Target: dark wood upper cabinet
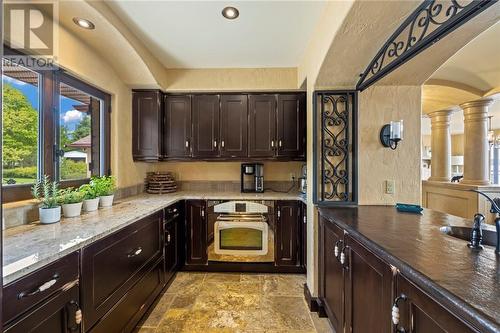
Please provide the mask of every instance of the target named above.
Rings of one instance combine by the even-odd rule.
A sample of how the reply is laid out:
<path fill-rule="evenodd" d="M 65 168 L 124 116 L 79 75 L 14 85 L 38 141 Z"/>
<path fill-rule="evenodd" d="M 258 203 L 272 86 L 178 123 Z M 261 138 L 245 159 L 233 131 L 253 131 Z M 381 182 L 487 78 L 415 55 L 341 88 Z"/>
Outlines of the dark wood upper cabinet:
<path fill-rule="evenodd" d="M 397 275 L 397 290 L 396 297 L 403 294 L 407 297 L 405 300 L 402 299 L 398 301 L 398 306 L 400 310 L 400 321 L 397 328 L 405 329 L 405 332 L 420 333 L 467 333 L 480 332 L 472 328 L 455 316 L 451 314 L 448 310 L 436 302 L 418 287 L 401 275 Z"/>
<path fill-rule="evenodd" d="M 192 153 L 193 157 L 204 158 L 217 157 L 219 154 L 219 147 L 220 143 L 219 136 L 219 126 L 220 106 L 219 95 L 195 95 L 193 98 L 192 108 L 193 126 L 193 142 Z"/>
<path fill-rule="evenodd" d="M 321 218 L 319 222 L 319 277 L 320 281 L 319 286 L 319 295 L 322 301 L 326 313 L 330 321 L 336 332 L 343 332 L 344 318 L 344 270 L 343 266 L 340 262 L 338 256 L 335 256 L 335 247 L 341 249 L 344 236 L 343 230 L 339 228 L 335 225 Z"/>
<path fill-rule="evenodd" d="M 247 95 L 221 95 L 220 132 L 220 156 L 227 157 L 247 157 L 247 146 L 248 100 Z"/>
<path fill-rule="evenodd" d="M 186 264 L 208 264 L 207 243 L 207 230 L 206 207 L 206 202 L 202 200 L 188 200 L 186 204 L 185 214 L 186 218 L 186 241 L 187 245 L 186 258 Z"/>
<path fill-rule="evenodd" d="M 258 157 L 256 158 L 272 157 L 275 155 L 276 143 L 276 95 L 249 95 L 249 121 L 248 128 L 249 132 L 248 157 Z"/>
<path fill-rule="evenodd" d="M 154 161 L 161 159 L 161 146 L 162 142 L 161 138 L 162 128 L 162 112 L 163 107 L 162 98 L 162 92 L 158 90 L 133 90 L 133 96 L 132 119 L 132 151 L 134 160 Z"/>
<path fill-rule="evenodd" d="M 296 266 L 300 265 L 300 251 L 299 253 L 300 235 L 299 229 L 300 221 L 300 211 L 298 201 L 278 201 L 277 206 L 275 245 L 276 266 Z"/>
<path fill-rule="evenodd" d="M 306 140 L 305 134 L 306 130 L 305 96 L 306 94 L 280 94 L 278 97 L 277 124 L 277 151 L 277 156 L 290 157 L 297 157 L 304 156 Z"/>
<path fill-rule="evenodd" d="M 165 102 L 164 125 L 163 143 L 164 151 L 163 155 L 167 158 L 185 158 L 191 156 L 191 130 L 192 126 L 191 117 L 191 96 L 187 95 L 183 95 L 181 96 L 165 96 Z"/>
<path fill-rule="evenodd" d="M 391 320 L 392 298 L 392 281 L 393 275 L 390 265 L 386 263 L 365 248 L 349 235 L 345 235 L 345 243 L 343 251 L 346 255 L 346 264 L 344 265 L 346 270 L 346 276 L 345 298 L 346 304 L 345 311 L 346 331 L 356 333 L 366 332 L 381 333 L 390 332 L 392 327 Z"/>

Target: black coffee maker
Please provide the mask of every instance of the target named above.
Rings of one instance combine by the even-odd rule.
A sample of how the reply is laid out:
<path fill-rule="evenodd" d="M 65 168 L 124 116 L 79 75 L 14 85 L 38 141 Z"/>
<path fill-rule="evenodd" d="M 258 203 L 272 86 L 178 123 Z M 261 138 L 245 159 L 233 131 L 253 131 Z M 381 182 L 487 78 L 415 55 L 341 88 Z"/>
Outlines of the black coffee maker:
<path fill-rule="evenodd" d="M 263 164 L 259 163 L 245 163 L 241 165 L 241 192 L 246 193 L 252 192 L 253 193 L 260 193 L 264 192 L 264 183 L 263 168 Z"/>

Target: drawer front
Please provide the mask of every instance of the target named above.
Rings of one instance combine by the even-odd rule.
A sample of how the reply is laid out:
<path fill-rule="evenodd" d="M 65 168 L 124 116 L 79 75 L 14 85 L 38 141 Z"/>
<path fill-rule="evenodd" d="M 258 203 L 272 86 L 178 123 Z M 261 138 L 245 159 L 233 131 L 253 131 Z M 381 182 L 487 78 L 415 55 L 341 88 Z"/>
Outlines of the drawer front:
<path fill-rule="evenodd" d="M 104 316 L 91 331 L 91 333 L 129 332 L 133 331 L 141 318 L 155 300 L 162 290 L 165 283 L 164 275 L 161 261 L 158 261 L 152 269 L 148 271 L 140 281 L 117 303 L 115 307 Z"/>
<path fill-rule="evenodd" d="M 59 293 L 45 302 L 36 307 L 34 310 L 10 326 L 6 328 L 5 333 L 74 333 L 80 332 L 80 325 L 76 320 L 77 312 L 79 308 L 78 302 L 79 298 L 79 289 L 77 284 L 69 289 Z"/>
<path fill-rule="evenodd" d="M 77 280 L 79 275 L 79 252 L 74 252 L 20 279 L 15 281 L 4 287 L 2 300 L 3 304 L 3 318 L 4 322 L 9 322 L 24 313 L 37 304 L 45 300 L 55 292 L 61 290 L 64 286 Z"/>
<path fill-rule="evenodd" d="M 85 315 L 85 327 L 89 328 L 111 308 L 131 287 L 145 272 L 145 266 L 161 257 L 163 252 L 161 243 L 162 213 L 157 213 L 141 220 L 128 227 L 93 244 L 83 249 L 82 256 L 82 305 Z"/>

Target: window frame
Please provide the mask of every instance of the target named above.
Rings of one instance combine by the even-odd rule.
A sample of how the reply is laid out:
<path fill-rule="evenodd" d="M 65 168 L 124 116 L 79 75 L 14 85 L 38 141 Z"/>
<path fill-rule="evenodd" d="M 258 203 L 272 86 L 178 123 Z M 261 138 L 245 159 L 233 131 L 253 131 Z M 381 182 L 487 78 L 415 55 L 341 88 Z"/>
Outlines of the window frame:
<path fill-rule="evenodd" d="M 40 71 L 29 69 L 39 74 L 39 126 L 37 179 L 46 174 L 52 179 L 59 181 L 61 188 L 76 187 L 88 182 L 89 178 L 74 180 L 60 180 L 58 167 L 60 162 L 59 158 L 55 154 L 55 150 L 59 145 L 59 106 L 60 84 L 63 83 L 99 99 L 103 101 L 100 118 L 98 119 L 103 121 L 100 125 L 101 136 L 100 138 L 103 142 L 99 144 L 103 151 L 100 154 L 101 174 L 106 175 L 111 175 L 110 161 L 111 135 L 111 95 L 103 91 L 91 84 L 87 83 L 60 67 L 57 71 Z M 24 184 L 4 186 L 2 183 L 2 203 L 24 200 L 32 198 L 31 191 L 31 184 Z M 5 46 L 4 45 L 5 55 L 20 55 L 20 53 Z"/>

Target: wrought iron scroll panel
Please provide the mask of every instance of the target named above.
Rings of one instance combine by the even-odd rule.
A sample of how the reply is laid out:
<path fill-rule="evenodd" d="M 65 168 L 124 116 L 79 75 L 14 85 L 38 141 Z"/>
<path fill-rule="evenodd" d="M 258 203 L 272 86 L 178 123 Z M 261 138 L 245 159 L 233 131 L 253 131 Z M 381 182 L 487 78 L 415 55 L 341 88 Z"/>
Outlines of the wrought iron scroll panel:
<path fill-rule="evenodd" d="M 357 93 L 353 91 L 319 91 L 314 93 L 313 162 L 313 180 L 313 200 L 315 204 L 322 205 L 357 204 L 357 138 L 356 134 L 357 124 Z"/>
<path fill-rule="evenodd" d="M 360 79 L 357 84 L 356 89 L 363 90 L 430 46 L 499 0 L 425 0 L 399 27 L 382 47 L 362 74 Z"/>

